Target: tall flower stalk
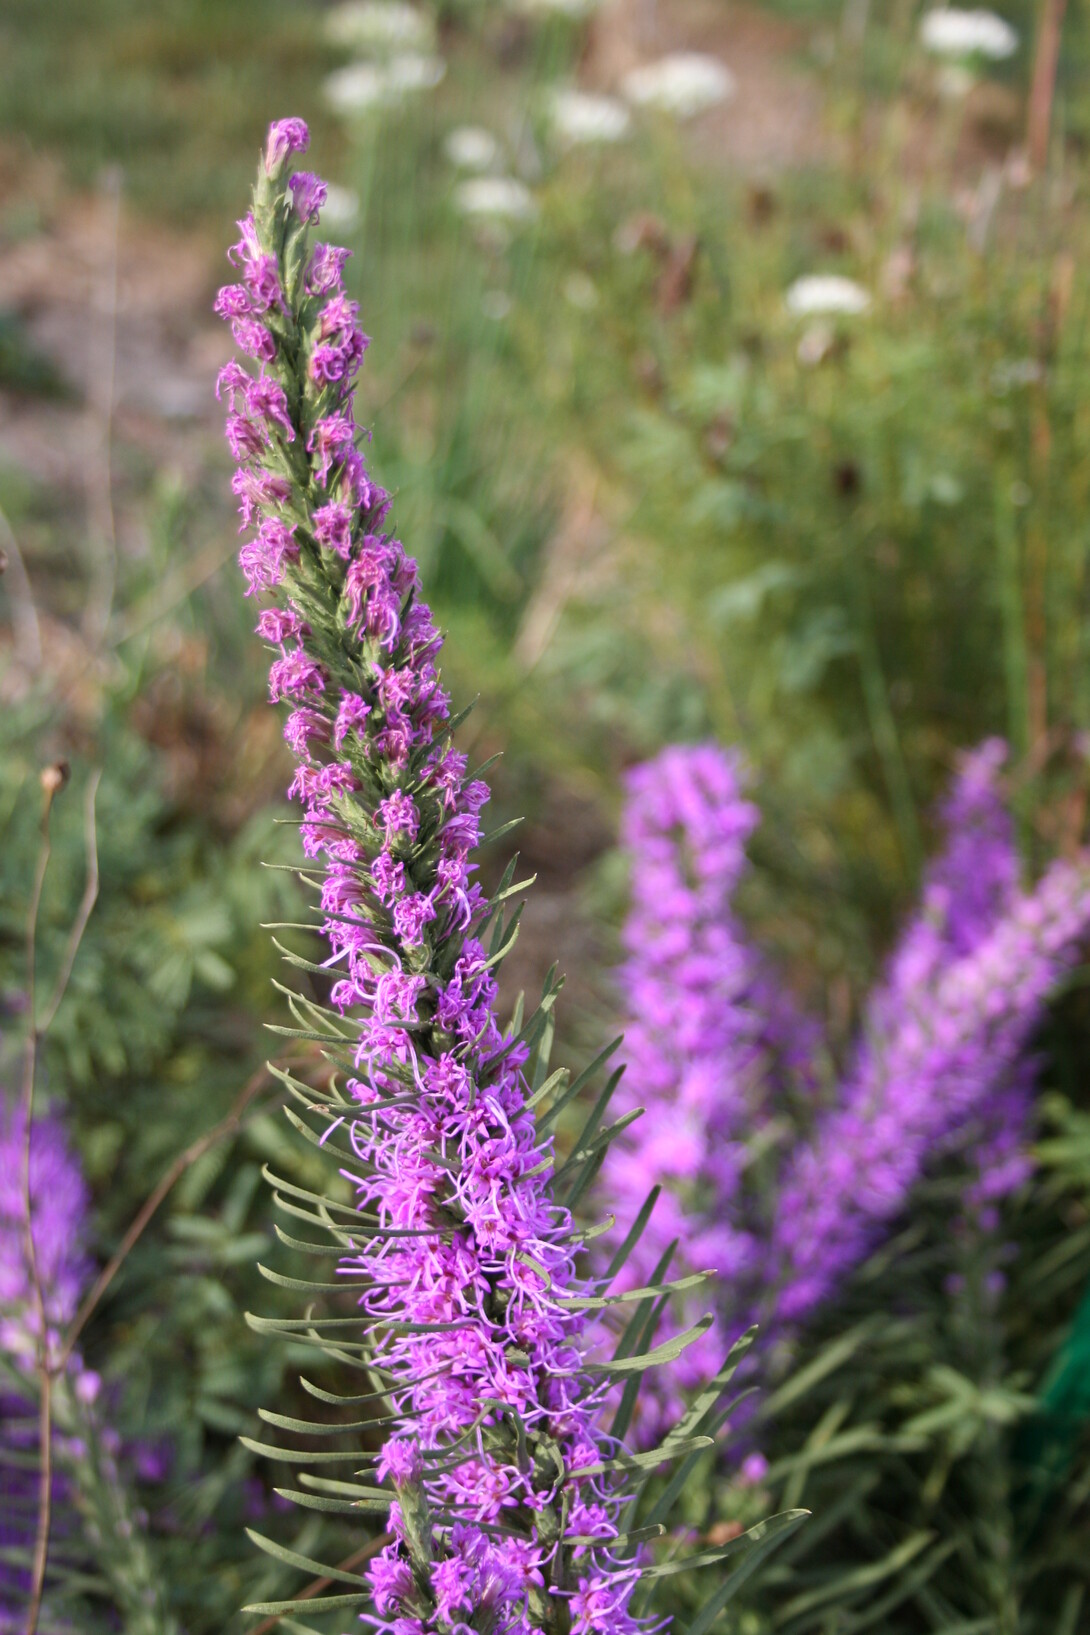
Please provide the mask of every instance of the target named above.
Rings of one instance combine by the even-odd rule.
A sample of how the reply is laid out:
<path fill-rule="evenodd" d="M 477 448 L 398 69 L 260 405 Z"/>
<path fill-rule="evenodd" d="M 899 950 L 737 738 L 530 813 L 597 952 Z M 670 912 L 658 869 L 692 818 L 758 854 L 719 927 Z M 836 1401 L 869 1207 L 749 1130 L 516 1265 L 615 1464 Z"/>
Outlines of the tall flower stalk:
<path fill-rule="evenodd" d="M 1000 785 L 1006 746 L 992 739 L 965 757 L 940 815 L 946 839 L 926 872 L 919 904 L 865 1008 L 861 1035 L 827 1112 L 819 1116 L 813 1134 L 790 1149 L 759 1218 L 745 1195 L 748 1144 L 778 1106 L 777 1066 L 799 1069 L 818 1038 L 784 1003 L 732 906 L 756 812 L 743 798 L 736 761 L 713 745 L 670 749 L 631 775 L 623 838 L 632 859 L 632 902 L 619 981 L 630 1017 L 628 1095 L 653 1107 L 611 1158 L 606 1181 L 635 1196 L 653 1175 L 665 1177 L 669 1196 L 640 1253 L 678 1241 L 682 1265 L 719 1265 L 719 1324 L 728 1336 L 756 1317 L 767 1337 L 803 1323 L 865 1257 L 903 1208 L 926 1167 L 955 1145 L 970 1161 L 967 1204 L 990 1206 L 1026 1176 L 1034 1064 L 1027 1051 L 1048 999 L 1076 961 L 1090 930 L 1090 862 L 1056 862 L 1034 889 L 1020 890 L 1013 828 Z M 687 1387 L 684 1359 L 668 1371 L 674 1392 Z"/>
<path fill-rule="evenodd" d="M 451 741 L 450 705 L 438 672 L 441 638 L 419 593 L 416 567 L 387 527 L 390 499 L 367 473 L 353 412 L 353 382 L 368 344 L 342 282 L 347 251 L 310 238 L 326 195 L 322 181 L 293 167 L 308 138 L 301 120 L 271 126 L 254 196 L 231 256 L 241 275 L 216 301 L 257 374 L 232 361 L 219 376 L 243 528 L 251 533 L 239 556 L 250 594 L 271 596 L 256 625 L 271 650 L 270 699 L 289 705 L 285 734 L 297 761 L 289 795 L 300 803 L 303 849 L 317 866 L 332 1010 L 295 1000 L 296 1012 L 347 1076 L 322 1100 L 292 1079 L 288 1083 L 323 1129 L 295 1120 L 331 1155 L 356 1196 L 352 1209 L 294 1188 L 291 1207 L 330 1228 L 341 1247 L 340 1280 L 358 1301 L 360 1337 L 334 1346 L 368 1370 L 385 1440 L 367 1465 L 377 1486 L 310 1481 L 309 1493 L 340 1494 L 344 1508 L 388 1508 L 389 1543 L 368 1569 L 366 1590 L 341 1598 L 376 1628 L 406 1635 L 459 1629 L 623 1633 L 642 1626 L 632 1604 L 641 1572 L 638 1538 L 626 1536 L 621 1510 L 632 1500 L 628 1463 L 603 1407 L 613 1379 L 638 1375 L 652 1358 L 635 1347 L 604 1363 L 598 1317 L 608 1283 L 580 1278 L 571 1205 L 594 1173 L 607 1137 L 591 1125 L 581 1146 L 559 1169 L 534 1114 L 558 1085 L 539 1069 L 555 988 L 535 1016 L 502 1032 L 496 1017 L 496 969 L 515 932 L 502 906 L 518 891 L 510 869 L 490 903 L 475 876 L 487 788 Z M 699 1446 L 713 1394 L 662 1454 L 665 1458 Z M 319 1319 L 296 1325 L 331 1344 Z"/>
<path fill-rule="evenodd" d="M 978 1173 L 970 1192 L 971 1201 L 995 1200 L 1023 1180 L 1030 1166 L 1024 1143 L 1032 1099 L 1032 1065 L 1026 1055 L 1049 998 L 1077 963 L 1090 931 L 1090 860 L 1058 861 L 1028 890 L 1019 889 L 1013 837 L 993 782 L 1002 761 L 1002 747 L 989 743 L 966 760 L 945 813 L 950 829 L 947 847 L 925 882 L 922 913 L 905 934 L 865 1014 L 863 1034 L 833 1108 L 820 1120 L 812 1139 L 790 1159 L 781 1187 L 765 1273 L 777 1282 L 776 1309 L 785 1321 L 803 1320 L 865 1256 L 900 1210 L 930 1161 L 969 1138 Z"/>
<path fill-rule="evenodd" d="M 606 1188 L 625 1214 L 637 1211 L 653 1184 L 664 1188 L 623 1277 L 645 1284 L 662 1256 L 669 1255 L 676 1270 L 689 1274 L 715 1267 L 724 1291 L 746 1287 L 762 1251 L 742 1208 L 742 1177 L 753 1132 L 765 1117 L 771 1079 L 788 1060 L 796 1065 L 810 1043 L 808 1030 L 774 983 L 733 907 L 734 894 L 748 865 L 744 847 L 758 821 L 757 808 L 745 798 L 738 759 L 711 744 L 672 747 L 629 773 L 621 841 L 631 860 L 631 906 L 624 930 L 625 960 L 617 976 L 628 1014 L 625 1038 L 626 1071 L 617 1100 L 624 1111 L 643 1108 L 643 1115 L 618 1142 L 607 1163 Z M 725 1327 L 720 1321 L 669 1370 L 670 1392 L 649 1394 L 643 1406 L 641 1434 L 655 1435 L 723 1352 Z M 675 1324 L 694 1317 L 686 1296 L 675 1300 Z"/>

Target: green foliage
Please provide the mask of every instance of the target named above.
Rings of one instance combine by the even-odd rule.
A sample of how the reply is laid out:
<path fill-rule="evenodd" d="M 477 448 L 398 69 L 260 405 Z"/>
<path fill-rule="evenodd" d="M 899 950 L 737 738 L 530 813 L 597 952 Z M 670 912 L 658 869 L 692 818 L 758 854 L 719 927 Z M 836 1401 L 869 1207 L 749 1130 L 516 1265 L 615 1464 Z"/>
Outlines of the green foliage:
<path fill-rule="evenodd" d="M 176 0 L 151 8 L 125 0 L 10 0 L 0 19 L 0 126 L 37 156 L 59 155 L 77 186 L 120 164 L 126 206 L 223 245 L 267 117 L 305 112 L 325 170 L 361 195 L 350 274 L 373 340 L 360 413 L 379 429 L 372 454 L 450 637 L 446 662 L 455 691 L 482 699 L 466 731 L 484 755 L 503 748 L 496 789 L 503 810 L 546 814 L 527 837 L 547 903 L 608 834 L 620 766 L 668 739 L 711 731 L 744 747 L 766 815 L 745 910 L 842 1038 L 926 848 L 926 811 L 957 747 L 997 730 L 1015 743 L 1022 838 L 1031 860 L 1077 839 L 1086 789 L 1087 584 L 1086 13 L 1068 7 L 1055 111 L 1053 176 L 1024 187 L 1004 155 L 1021 134 L 1035 6 L 1010 4 L 1024 49 L 985 77 L 990 103 L 943 104 L 915 38 L 919 8 L 844 7 L 829 0 L 784 0 L 796 68 L 824 100 L 828 145 L 753 185 L 701 138 L 648 122 L 618 151 L 558 153 L 539 119 L 542 88 L 577 71 L 586 31 L 563 20 L 535 28 L 458 0 L 440 7 L 450 72 L 436 94 L 382 120 L 333 123 L 318 88 L 340 57 L 318 39 L 319 8 L 299 0 Z M 283 769 L 251 659 L 248 608 L 216 577 L 193 593 L 186 575 L 232 550 L 224 457 L 196 439 L 179 462 L 119 429 L 116 486 L 127 510 L 117 610 L 100 653 L 78 645 L 98 546 L 71 491 L 3 469 L 0 489 L 47 622 L 43 676 L 31 685 L 6 651 L 0 749 L 0 987 L 5 1082 L 16 1077 L 26 900 L 38 844 L 42 761 L 66 755 L 74 776 L 58 801 L 38 950 L 44 991 L 58 971 L 85 875 L 83 791 L 97 766 L 101 894 L 42 1054 L 41 1099 L 65 1108 L 95 1190 L 98 1258 L 106 1260 L 167 1166 L 225 1117 L 269 1047 L 260 1025 L 278 1012 L 265 922 L 301 920 L 291 874 L 296 839 L 271 821 Z M 815 1511 L 723 1620 L 744 1632 L 1076 1631 L 1085 1617 L 1086 1100 L 1080 1050 L 1050 1034 L 1051 1102 L 1039 1180 L 995 1236 L 958 1221 L 955 1177 L 941 1177 L 811 1337 L 759 1413 L 772 1474 L 757 1494 L 732 1487 L 700 1446 L 650 1482 L 632 1528 L 651 1526 L 670 1487 L 694 1530 L 693 1552 L 716 1552 L 775 1505 Z M 260 1174 L 268 1165 L 292 1208 L 328 1191 L 321 1155 L 284 1125 L 279 1079 L 180 1178 L 91 1319 L 85 1351 L 102 1373 L 155 1568 L 190 1635 L 242 1629 L 239 1605 L 283 1601 L 315 1567 L 361 1548 L 332 1491 L 306 1488 L 308 1509 L 284 1516 L 250 1447 L 327 1414 L 346 1425 L 370 1417 L 348 1362 L 275 1325 L 296 1315 L 316 1259 L 308 1226 L 275 1220 Z M 536 223 L 511 233 L 473 228 L 454 211 L 442 136 L 458 121 L 488 124 L 525 168 L 541 207 Z M 539 1084 L 541 1116 L 559 1131 L 573 1194 L 593 1176 L 609 1121 L 598 1078 Z M 863 281 L 876 299 L 861 319 L 808 325 L 784 312 L 784 288 L 808 271 L 838 271 Z M 22 313 L 0 323 L 0 378 L 26 397 L 62 384 Z M 620 1359 L 654 1350 L 657 1294 L 615 1307 Z M 3 212 L 4 248 L 42 226 L 36 195 Z M 72 1622 L 92 1630 L 113 1592 L 77 1582 Z M 658 1604 L 697 1616 L 679 1573 L 658 1585 Z M 602 1038 L 601 994 L 560 1027 Z M 146 1476 L 145 1443 L 174 1450 L 165 1476 Z M 288 930 L 277 934 L 304 964 L 314 949 Z M 317 1608 L 303 1622 L 339 1629 L 344 1616 Z M 357 1560 L 326 1594 L 356 1589 Z M 553 988 L 536 1026 L 553 1029 Z M 701 1594 L 722 1594 L 716 1561 Z M 264 1430 L 258 1404 L 284 1409 Z M 247 1309 L 274 1325 L 247 1332 Z"/>

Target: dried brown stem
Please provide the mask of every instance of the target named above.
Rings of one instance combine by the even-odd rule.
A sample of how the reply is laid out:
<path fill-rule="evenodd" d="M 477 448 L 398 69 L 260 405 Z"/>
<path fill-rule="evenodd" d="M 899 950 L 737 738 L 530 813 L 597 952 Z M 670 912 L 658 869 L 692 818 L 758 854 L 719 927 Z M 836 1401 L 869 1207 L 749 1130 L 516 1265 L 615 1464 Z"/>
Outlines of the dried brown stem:
<path fill-rule="evenodd" d="M 40 623 L 29 577 L 18 541 L 11 524 L 4 510 L 0 506 L 0 533 L 8 559 L 7 576 L 16 654 L 21 664 L 31 673 L 35 673 L 42 664 L 43 650 Z"/>
<path fill-rule="evenodd" d="M 118 298 L 122 183 L 120 170 L 111 167 L 103 178 L 108 211 L 108 250 L 100 295 L 104 360 L 104 366 L 95 372 L 94 388 L 90 395 L 91 415 L 99 433 L 100 453 L 92 468 L 95 484 L 91 496 L 93 543 L 97 546 L 93 580 L 85 617 L 85 627 L 92 647 L 97 651 L 101 647 L 110 618 L 116 589 L 118 546 L 113 496 L 113 428 L 116 388 Z"/>
<path fill-rule="evenodd" d="M 87 861 L 85 888 L 68 939 L 53 991 L 36 1029 L 39 1039 L 47 1033 L 55 1017 L 68 986 L 82 939 L 98 896 L 100 879 L 97 845 L 96 810 L 97 791 L 102 777 L 102 768 L 95 768 L 90 776 L 85 793 L 85 845 Z"/>
<path fill-rule="evenodd" d="M 1056 76 L 1059 58 L 1062 29 L 1067 0 L 1042 0 L 1027 121 L 1027 145 L 1030 162 L 1036 171 L 1043 170 L 1047 162 Z"/>

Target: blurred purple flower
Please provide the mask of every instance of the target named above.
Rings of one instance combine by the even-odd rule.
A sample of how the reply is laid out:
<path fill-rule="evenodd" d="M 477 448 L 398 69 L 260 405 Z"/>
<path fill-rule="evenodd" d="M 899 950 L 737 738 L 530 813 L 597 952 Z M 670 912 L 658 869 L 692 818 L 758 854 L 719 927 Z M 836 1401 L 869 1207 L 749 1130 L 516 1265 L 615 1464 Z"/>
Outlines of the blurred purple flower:
<path fill-rule="evenodd" d="M 30 1200 L 35 1258 L 47 1324 L 47 1348 L 54 1357 L 63 1331 L 74 1317 L 92 1268 L 83 1246 L 89 1200 L 88 1191 L 59 1120 L 44 1116 L 33 1123 L 30 1150 Z M 38 1302 L 30 1268 L 25 1235 L 25 1117 L 0 1098 L 0 1352 L 17 1373 L 33 1379 L 41 1332 Z M 22 1462 L 38 1453 L 37 1391 L 20 1392 L 13 1386 L 0 1391 L 0 1549 L 29 1549 L 33 1543 L 38 1489 L 38 1471 Z M 29 1571 L 0 1559 L 0 1633 L 23 1628 L 18 1609 L 30 1586 Z M 74 1355 L 68 1366 L 76 1388 L 94 1394 L 98 1380 Z M 69 1484 L 65 1475 L 54 1474 L 54 1504 L 58 1511 Z"/>
<path fill-rule="evenodd" d="M 776 1071 L 797 1071 L 817 1042 L 754 950 L 731 905 L 757 815 L 742 797 L 735 759 L 712 746 L 668 750 L 630 775 L 623 839 L 632 856 L 632 902 L 620 979 L 629 1015 L 626 1103 L 648 1108 L 606 1170 L 610 1186 L 636 1206 L 655 1183 L 665 1187 L 630 1271 L 635 1283 L 647 1281 L 660 1254 L 676 1239 L 673 1272 L 717 1267 L 722 1328 L 705 1338 L 703 1363 L 755 1315 L 769 1338 L 806 1320 L 868 1253 L 902 1209 L 928 1165 L 955 1148 L 969 1160 L 966 1207 L 985 1209 L 1026 1177 L 1034 1066 L 1027 1050 L 1046 1003 L 1090 935 L 1090 860 L 1055 864 L 1033 890 L 1020 890 L 1013 827 L 1000 784 L 1006 746 L 992 739 L 962 758 L 952 790 L 940 810 L 945 842 L 925 874 L 920 903 L 866 1007 L 862 1033 L 832 1107 L 819 1119 L 813 1136 L 790 1151 L 762 1222 L 749 1207 L 743 1183 L 748 1143 L 777 1103 Z M 694 1348 L 669 1371 L 674 1395 L 688 1389 Z"/>

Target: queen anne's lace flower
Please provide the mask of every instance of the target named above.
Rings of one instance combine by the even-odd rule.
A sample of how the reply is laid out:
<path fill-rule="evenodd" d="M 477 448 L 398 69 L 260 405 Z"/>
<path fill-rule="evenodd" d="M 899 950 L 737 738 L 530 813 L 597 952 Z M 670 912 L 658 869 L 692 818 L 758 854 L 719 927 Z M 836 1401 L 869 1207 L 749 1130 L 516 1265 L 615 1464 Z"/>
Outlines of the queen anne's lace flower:
<path fill-rule="evenodd" d="M 346 0 L 325 14 L 323 25 L 325 36 L 333 44 L 360 50 L 402 50 L 427 47 L 434 37 L 434 25 L 429 15 L 403 0 Z"/>
<path fill-rule="evenodd" d="M 454 190 L 454 200 L 457 210 L 470 217 L 515 222 L 532 220 L 538 211 L 533 196 L 523 183 L 513 177 L 481 175 L 460 183 Z"/>
<path fill-rule="evenodd" d="M 603 1389 L 587 1359 L 595 1347 L 575 1270 L 571 1215 L 552 1199 L 550 1150 L 538 1137 L 523 1072 L 529 1049 L 497 1026 L 495 965 L 480 937 L 490 912 L 472 861 L 489 792 L 448 738 L 449 703 L 437 667 L 442 642 L 418 590 L 416 566 L 387 528 L 388 498 L 365 469 L 353 420 L 353 381 L 367 344 L 342 285 L 344 253 L 308 240 L 316 183 L 292 178 L 285 158 L 264 166 L 235 254 L 243 269 L 273 256 L 285 297 L 245 316 L 270 339 L 262 385 L 225 371 L 220 384 L 245 403 L 258 435 L 239 444 L 243 465 L 236 485 L 244 527 L 257 533 L 239 555 L 250 589 L 280 593 L 258 626 L 273 650 L 269 694 L 291 704 L 285 734 L 298 763 L 290 794 L 301 803 L 303 850 L 325 868 L 321 894 L 335 1005 L 354 1031 L 352 1097 L 334 1131 L 360 1206 L 358 1237 L 339 1267 L 359 1296 L 362 1321 L 395 1418 L 376 1470 L 391 1490 L 390 1543 L 370 1567 L 374 1626 L 404 1635 L 472 1627 L 500 1632 L 575 1629 L 620 1635 L 639 1626 L 628 1610 L 636 1569 L 618 1540 L 619 1491 L 601 1466 L 612 1446 L 597 1424 Z M 269 152 L 284 147 L 274 125 Z"/>
<path fill-rule="evenodd" d="M 449 161 L 455 168 L 471 172 L 487 172 L 496 162 L 500 152 L 499 144 L 493 134 L 484 127 L 474 126 L 459 126 L 450 131 L 444 141 L 444 151 Z"/>
<path fill-rule="evenodd" d="M 550 127 L 557 140 L 563 145 L 571 146 L 618 142 L 627 135 L 632 119 L 624 103 L 613 97 L 593 94 L 569 87 L 555 90 L 548 99 L 546 106 Z"/>
<path fill-rule="evenodd" d="M 629 71 L 621 82 L 622 93 L 633 105 L 654 109 L 681 119 L 688 119 L 732 98 L 736 87 L 734 77 L 723 62 L 709 54 L 693 52 L 677 52 Z"/>
<path fill-rule="evenodd" d="M 834 315 L 858 315 L 868 310 L 871 304 L 871 295 L 861 285 L 844 276 L 832 274 L 816 274 L 801 277 L 791 284 L 784 297 L 787 310 L 795 316 Z"/>
<path fill-rule="evenodd" d="M 433 54 L 405 50 L 384 61 L 365 61 L 353 63 L 331 73 L 323 83 L 326 100 L 334 111 L 349 117 L 376 109 L 397 107 L 409 95 L 435 88 L 445 77 L 446 65 L 442 58 Z"/>
<path fill-rule="evenodd" d="M 1007 21 L 990 10 L 943 7 L 928 11 L 920 22 L 920 39 L 925 48 L 936 55 L 963 59 L 976 56 L 992 60 L 1004 60 L 1014 55 L 1018 48 L 1019 37 L 1016 31 Z"/>

